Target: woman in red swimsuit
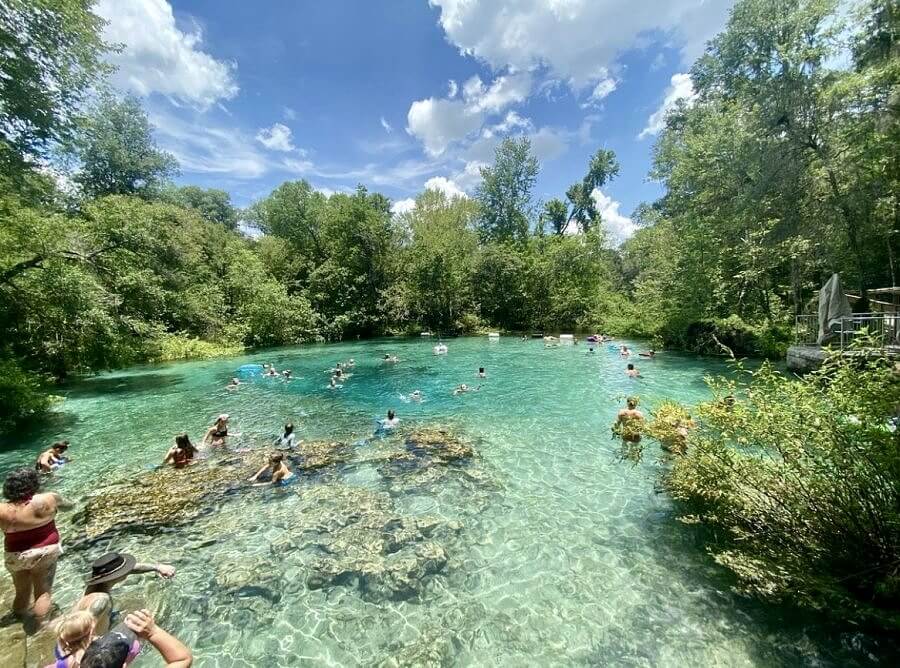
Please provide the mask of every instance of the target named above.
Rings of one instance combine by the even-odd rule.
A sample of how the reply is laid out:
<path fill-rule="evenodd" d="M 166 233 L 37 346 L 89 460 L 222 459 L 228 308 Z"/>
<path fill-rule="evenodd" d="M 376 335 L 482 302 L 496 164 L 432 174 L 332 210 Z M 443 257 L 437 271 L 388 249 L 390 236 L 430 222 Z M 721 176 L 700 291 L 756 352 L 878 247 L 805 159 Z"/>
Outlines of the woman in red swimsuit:
<path fill-rule="evenodd" d="M 29 468 L 14 471 L 7 475 L 3 487 L 3 493 L 8 502 L 0 503 L 0 528 L 4 532 L 5 566 L 12 576 L 15 588 L 13 612 L 18 615 L 25 615 L 29 610 L 39 621 L 50 612 L 52 605 L 51 594 L 57 560 L 61 552 L 60 537 L 55 524 L 55 517 L 59 508 L 69 507 L 57 493 L 39 493 L 40 478 L 36 470 Z"/>

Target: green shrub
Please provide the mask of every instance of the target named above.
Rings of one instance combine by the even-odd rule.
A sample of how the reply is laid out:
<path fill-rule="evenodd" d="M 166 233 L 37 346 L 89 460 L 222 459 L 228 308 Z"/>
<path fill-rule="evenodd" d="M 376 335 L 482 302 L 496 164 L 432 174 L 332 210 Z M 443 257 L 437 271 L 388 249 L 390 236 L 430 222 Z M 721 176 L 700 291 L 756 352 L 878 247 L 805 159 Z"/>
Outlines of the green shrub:
<path fill-rule="evenodd" d="M 733 379 L 710 381 L 717 398 L 698 407 L 700 426 L 688 435 L 686 455 L 675 458 L 664 486 L 682 503 L 685 519 L 711 527 L 709 548 L 716 561 L 734 572 L 742 591 L 768 599 L 783 599 L 900 629 L 900 433 L 890 430 L 887 420 L 900 409 L 900 377 L 885 359 L 834 356 L 818 371 L 798 380 L 783 376 L 767 363 L 756 372 L 744 372 L 749 382 L 742 390 Z"/>
<path fill-rule="evenodd" d="M 47 410 L 53 401 L 52 397 L 44 391 L 43 386 L 38 377 L 24 370 L 11 360 L 0 360 L 0 432 L 8 431 L 21 422 L 39 416 Z"/>
<path fill-rule="evenodd" d="M 218 343 L 201 340 L 183 333 L 167 333 L 158 336 L 150 341 L 147 346 L 148 361 L 155 362 L 161 362 L 192 359 L 207 359 L 238 354 L 243 351 L 243 345 L 227 343 Z"/>
<path fill-rule="evenodd" d="M 689 323 L 682 329 L 677 328 L 671 329 L 663 334 L 667 343 L 692 351 L 705 354 L 723 354 L 723 345 L 738 356 L 751 356 L 772 359 L 783 359 L 791 340 L 792 331 L 788 323 L 765 321 L 758 323 L 748 323 L 736 314 L 725 318 L 705 319 Z"/>

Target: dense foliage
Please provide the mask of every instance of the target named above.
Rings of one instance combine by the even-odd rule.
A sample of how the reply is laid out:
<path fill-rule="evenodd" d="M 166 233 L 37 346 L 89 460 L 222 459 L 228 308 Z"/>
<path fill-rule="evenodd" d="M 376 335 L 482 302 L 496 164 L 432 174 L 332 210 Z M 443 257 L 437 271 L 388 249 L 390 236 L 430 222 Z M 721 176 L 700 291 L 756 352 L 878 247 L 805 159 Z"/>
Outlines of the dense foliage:
<path fill-rule="evenodd" d="M 485 328 L 528 331 L 588 330 L 645 336 L 676 346 L 718 352 L 718 341 L 744 353 L 778 357 L 784 350 L 793 313 L 801 311 L 825 276 L 838 269 L 857 290 L 894 282 L 898 249 L 898 16 L 893 3 L 871 0 L 847 16 L 829 0 L 741 0 L 729 23 L 691 70 L 696 94 L 672 112 L 656 147 L 653 175 L 665 185 L 665 197 L 635 212 L 639 231 L 619 249 L 609 243 L 598 206 L 599 193 L 620 171 L 615 154 L 600 147 L 589 159 L 583 178 L 545 203 L 532 194 L 540 167 L 527 138 L 505 138 L 470 199 L 427 190 L 408 213 L 393 216 L 389 199 L 365 188 L 327 196 L 303 181 L 285 182 L 241 212 L 233 206 L 226 191 L 170 183 L 178 165 L 153 142 L 151 125 L 136 98 L 115 99 L 102 89 L 106 48 L 88 1 L 42 2 L 0 1 L 0 139 L 4 156 L 0 178 L 0 358 L 37 377 L 59 377 L 151 359 L 165 359 L 314 340 L 418 331 L 471 332 Z M 47 160 L 64 179 L 48 177 Z"/>
<path fill-rule="evenodd" d="M 630 290 L 641 307 L 637 330 L 682 346 L 708 350 L 712 333 L 728 335 L 741 352 L 766 353 L 784 341 L 784 322 L 803 311 L 828 274 L 838 270 L 860 298 L 855 308 L 866 311 L 866 289 L 898 284 L 897 259 L 900 252 L 900 68 L 900 15 L 894 2 L 875 0 L 858 5 L 845 24 L 845 14 L 833 0 L 743 0 L 735 5 L 726 30 L 714 39 L 690 72 L 697 96 L 671 113 L 656 148 L 653 176 L 665 183 L 666 195 L 639 216 L 646 227 L 624 245 L 623 254 Z"/>
<path fill-rule="evenodd" d="M 785 599 L 822 609 L 829 608 L 900 629 L 900 431 L 891 429 L 887 421 L 899 409 L 900 376 L 887 360 L 835 356 L 816 372 L 798 380 L 786 377 L 767 364 L 750 376 L 745 388 L 732 380 L 719 379 L 711 383 L 717 399 L 697 407 L 698 428 L 685 413 L 666 405 L 647 428 L 648 433 L 677 453 L 664 484 L 681 504 L 683 519 L 710 527 L 710 548 L 715 559 L 734 573 L 744 591 L 766 599 Z M 690 425 L 681 439 L 673 427 Z"/>

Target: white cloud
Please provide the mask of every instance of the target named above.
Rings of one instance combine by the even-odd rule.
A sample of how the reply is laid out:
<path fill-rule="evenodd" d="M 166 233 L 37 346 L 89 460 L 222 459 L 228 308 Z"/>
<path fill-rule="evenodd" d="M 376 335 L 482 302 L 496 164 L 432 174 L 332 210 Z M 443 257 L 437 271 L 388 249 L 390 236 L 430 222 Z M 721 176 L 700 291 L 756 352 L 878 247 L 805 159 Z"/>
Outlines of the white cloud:
<path fill-rule="evenodd" d="M 233 98 L 239 89 L 234 77 L 235 64 L 218 60 L 202 50 L 203 36 L 198 25 L 186 33 L 177 27 L 171 5 L 165 0 L 99 0 L 93 10 L 108 22 L 102 32 L 106 42 L 125 45 L 121 52 L 111 54 L 108 60 L 118 68 L 112 79 L 117 86 L 143 96 L 158 93 L 167 96 L 177 104 L 183 103 L 204 110 L 220 100 Z"/>
<path fill-rule="evenodd" d="M 634 234 L 636 226 L 631 219 L 619 213 L 620 203 L 595 188 L 591 194 L 601 218 L 602 224 L 614 246 L 618 246 Z"/>
<path fill-rule="evenodd" d="M 509 111 L 501 122 L 489 127 L 487 127 L 483 130 L 482 135 L 489 138 L 497 134 L 504 135 L 518 128 L 529 130 L 533 128 L 532 122 L 528 119 L 521 116 L 515 111 Z"/>
<path fill-rule="evenodd" d="M 481 174 L 480 172 L 482 168 L 488 166 L 489 163 L 473 160 L 466 162 L 463 170 L 453 175 L 452 180 L 462 189 L 467 192 L 471 192 L 481 181 Z"/>
<path fill-rule="evenodd" d="M 463 101 L 428 98 L 412 102 L 408 112 L 407 123 L 407 132 L 421 141 L 427 153 L 432 156 L 437 156 L 443 153 L 450 144 L 465 137 L 480 128 L 482 123 L 482 113 L 472 112 Z"/>
<path fill-rule="evenodd" d="M 679 100 L 692 101 L 695 95 L 690 75 L 685 73 L 676 73 L 671 78 L 670 85 L 666 90 L 664 99 L 661 105 L 649 118 L 646 126 L 638 136 L 639 140 L 659 133 L 665 125 L 666 114 L 673 109 Z"/>
<path fill-rule="evenodd" d="M 415 200 L 411 198 L 406 198 L 395 202 L 392 204 L 391 209 L 392 214 L 396 215 L 400 215 L 411 211 L 415 208 L 416 204 Z"/>
<path fill-rule="evenodd" d="M 387 133 L 392 133 L 393 129 L 389 122 L 382 116 L 380 120 L 381 125 L 383 128 Z"/>
<path fill-rule="evenodd" d="M 292 131 L 286 126 L 280 123 L 274 123 L 270 128 L 260 128 L 255 137 L 257 141 L 270 150 L 285 152 L 291 152 L 297 149 L 292 143 Z"/>
<path fill-rule="evenodd" d="M 184 171 L 207 174 L 216 174 L 242 180 L 259 178 L 272 167 L 265 155 L 257 149 L 252 140 L 233 128 L 219 127 L 192 119 L 180 119 L 167 114 L 155 113 L 151 111 L 149 115 L 161 147 L 173 154 Z"/>
<path fill-rule="evenodd" d="M 283 109 L 283 114 L 285 119 L 291 121 L 296 120 L 297 116 L 297 112 L 291 107 L 285 106 Z"/>
<path fill-rule="evenodd" d="M 448 97 L 452 99 L 457 96 L 458 90 L 458 86 L 455 80 L 451 79 L 448 83 Z"/>
<path fill-rule="evenodd" d="M 451 87 L 452 97 L 444 99 L 428 98 L 411 103 L 407 118 L 407 132 L 422 142 L 427 153 L 432 157 L 442 155 L 451 144 L 463 139 L 481 128 L 487 116 L 501 112 L 508 106 L 526 99 L 530 92 L 532 81 L 531 74 L 526 72 L 512 72 L 498 77 L 487 87 L 476 74 L 463 84 L 461 100 L 456 97 L 456 85 Z"/>
<path fill-rule="evenodd" d="M 424 189 L 429 190 L 436 190 L 444 193 L 449 198 L 459 197 L 466 198 L 467 194 L 453 181 L 443 176 L 436 176 L 427 180 L 424 185 Z"/>
<path fill-rule="evenodd" d="M 594 88 L 589 98 L 588 102 L 584 106 L 591 104 L 595 104 L 601 101 L 617 89 L 617 82 L 614 78 L 607 76 L 607 77 L 600 79 Z"/>
<path fill-rule="evenodd" d="M 429 0 L 432 5 L 440 8 L 440 23 L 450 41 L 462 51 L 485 61 L 496 71 L 511 67 L 521 71 L 537 66 L 546 66 L 551 77 L 566 81 L 573 89 L 580 90 L 605 78 L 608 70 L 621 54 L 637 45 L 652 31 L 666 33 L 681 51 L 684 62 L 690 62 L 702 53 L 704 43 L 723 27 L 733 0 L 579 0 L 519 0 L 513 11 L 508 3 L 471 0 Z"/>

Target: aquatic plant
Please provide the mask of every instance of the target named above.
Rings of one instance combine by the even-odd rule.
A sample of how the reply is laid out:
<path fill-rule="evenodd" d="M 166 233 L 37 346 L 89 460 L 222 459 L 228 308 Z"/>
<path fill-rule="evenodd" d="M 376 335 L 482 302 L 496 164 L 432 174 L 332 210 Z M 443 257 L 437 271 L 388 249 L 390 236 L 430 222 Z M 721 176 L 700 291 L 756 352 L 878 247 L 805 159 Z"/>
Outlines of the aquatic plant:
<path fill-rule="evenodd" d="M 741 591 L 771 600 L 786 600 L 900 629 L 900 435 L 887 421 L 900 409 L 900 376 L 886 359 L 835 355 L 820 370 L 798 380 L 787 377 L 766 363 L 758 371 L 747 371 L 738 364 L 739 379 L 716 379 L 709 381 L 717 399 L 698 406 L 699 428 L 687 435 L 687 452 L 675 459 L 664 481 L 666 489 L 682 503 L 683 519 L 710 527 L 708 548 L 716 561 L 736 574 Z M 739 394 L 738 381 L 747 380 L 747 386 Z M 658 436 L 667 437 L 659 421 Z"/>

